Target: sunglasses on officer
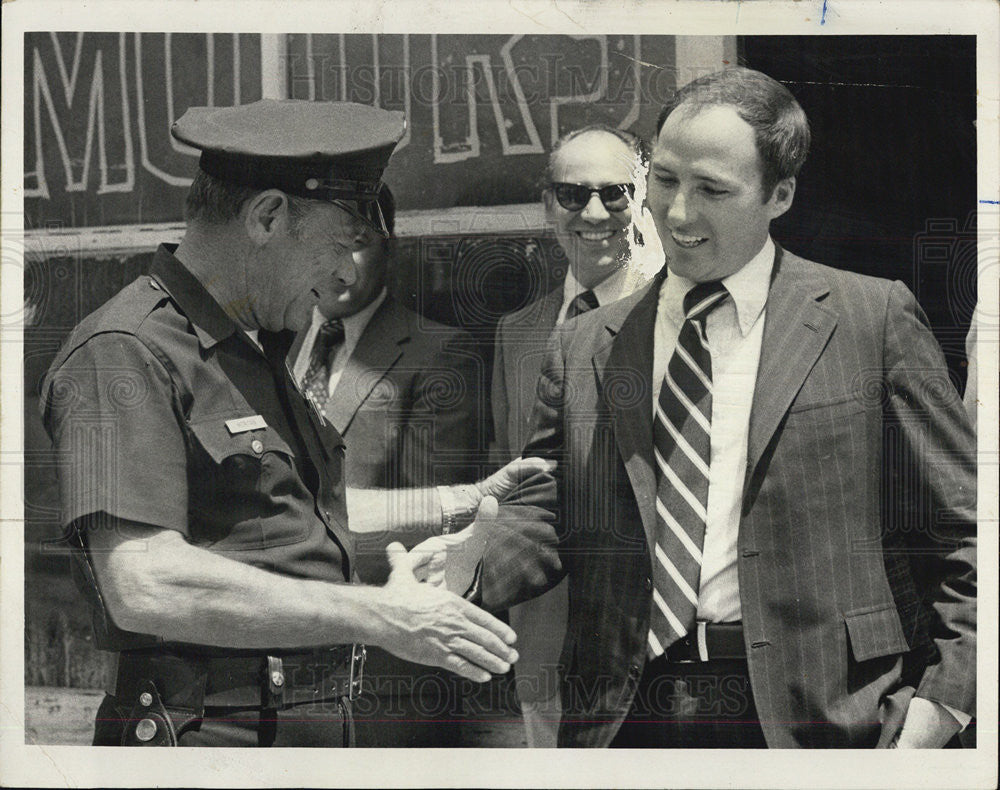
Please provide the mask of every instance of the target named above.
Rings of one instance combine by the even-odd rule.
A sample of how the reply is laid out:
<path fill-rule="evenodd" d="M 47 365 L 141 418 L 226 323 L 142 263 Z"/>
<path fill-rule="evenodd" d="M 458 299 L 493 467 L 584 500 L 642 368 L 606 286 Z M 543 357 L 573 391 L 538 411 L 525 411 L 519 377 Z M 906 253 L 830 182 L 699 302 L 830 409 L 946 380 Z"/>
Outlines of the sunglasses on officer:
<path fill-rule="evenodd" d="M 561 182 L 552 182 L 550 186 L 559 205 L 569 211 L 581 211 L 591 199 L 591 195 L 596 193 L 607 211 L 612 212 L 620 212 L 629 208 L 630 201 L 634 196 L 636 186 L 632 183 L 614 184 L 601 187 L 593 187 L 581 184 Z"/>
<path fill-rule="evenodd" d="M 382 238 L 389 238 L 390 234 L 381 207 L 376 200 L 355 200 L 333 199 L 332 203 L 363 223 Z"/>

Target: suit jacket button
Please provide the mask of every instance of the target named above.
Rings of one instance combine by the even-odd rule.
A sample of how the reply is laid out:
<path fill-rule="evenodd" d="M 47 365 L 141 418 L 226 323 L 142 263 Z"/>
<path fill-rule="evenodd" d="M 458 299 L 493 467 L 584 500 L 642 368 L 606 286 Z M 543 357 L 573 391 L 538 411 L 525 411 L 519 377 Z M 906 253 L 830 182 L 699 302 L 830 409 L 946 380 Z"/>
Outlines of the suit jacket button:
<path fill-rule="evenodd" d="M 644 588 L 647 592 L 651 591 L 653 589 L 653 585 L 652 580 L 648 577 L 646 577 L 643 582 Z"/>
<path fill-rule="evenodd" d="M 628 670 L 628 674 L 630 678 L 634 680 L 638 678 L 641 673 L 641 669 L 639 665 L 634 663 L 629 666 Z"/>

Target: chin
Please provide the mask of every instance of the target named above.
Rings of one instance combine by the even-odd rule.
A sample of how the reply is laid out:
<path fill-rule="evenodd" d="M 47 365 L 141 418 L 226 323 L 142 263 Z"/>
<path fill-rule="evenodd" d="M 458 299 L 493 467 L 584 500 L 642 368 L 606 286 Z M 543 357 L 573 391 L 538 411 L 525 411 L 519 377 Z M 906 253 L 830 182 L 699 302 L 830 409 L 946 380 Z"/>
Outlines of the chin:
<path fill-rule="evenodd" d="M 284 329 L 298 332 L 308 327 L 310 321 L 312 317 L 312 311 L 313 301 L 299 303 L 293 304 L 286 313 Z"/>
<path fill-rule="evenodd" d="M 614 254 L 604 254 L 596 260 L 578 261 L 574 267 L 573 272 L 579 282 L 590 287 L 599 283 L 608 277 L 624 265 L 626 261 Z"/>

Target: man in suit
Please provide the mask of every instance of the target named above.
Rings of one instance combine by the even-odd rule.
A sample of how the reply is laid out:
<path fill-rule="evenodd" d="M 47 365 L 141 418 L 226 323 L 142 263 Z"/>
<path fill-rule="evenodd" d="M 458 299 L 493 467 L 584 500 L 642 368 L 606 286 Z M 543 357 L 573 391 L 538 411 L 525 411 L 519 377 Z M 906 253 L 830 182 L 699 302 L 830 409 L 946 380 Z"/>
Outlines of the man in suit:
<path fill-rule="evenodd" d="M 571 330 L 553 335 L 527 452 L 558 460 L 556 472 L 526 480 L 489 522 L 480 593 L 483 606 L 496 610 L 544 591 L 568 573 L 570 600 L 560 746 L 935 747 L 947 744 L 975 712 L 976 640 L 975 440 L 925 317 L 904 285 L 841 271 L 799 258 L 771 241 L 768 225 L 789 208 L 810 138 L 805 114 L 785 87 L 759 72 L 734 67 L 686 85 L 662 112 L 650 166 L 647 200 L 667 256 L 667 271 L 633 296 L 578 317 Z"/>
<path fill-rule="evenodd" d="M 607 125 L 591 125 L 568 133 L 554 146 L 547 169 L 543 197 L 546 216 L 567 259 L 568 267 L 564 282 L 544 296 L 501 318 L 496 335 L 491 402 L 497 449 L 503 462 L 518 458 L 526 442 L 548 336 L 566 320 L 627 295 L 640 280 L 627 268 L 634 240 L 631 209 L 637 180 L 644 179 L 649 152 L 639 136 Z M 560 714 L 557 665 L 566 628 L 567 586 L 564 582 L 540 596 L 510 609 L 510 625 L 520 634 L 519 661 L 515 669 L 517 691 L 530 747 L 555 747 Z"/>
<path fill-rule="evenodd" d="M 319 298 L 308 328 L 299 335 L 289 354 L 293 375 L 345 440 L 345 475 L 348 513 L 356 547 L 358 576 L 367 583 L 383 583 L 391 572 L 384 547 L 396 540 L 411 546 L 418 538 L 470 522 L 483 495 L 501 496 L 511 488 L 519 468 L 531 469 L 530 462 L 508 466 L 478 484 L 473 484 L 480 455 L 482 371 L 472 337 L 463 331 L 424 319 L 388 294 L 386 284 L 394 250 L 395 203 L 389 187 L 382 184 L 376 202 L 390 234 L 353 253 L 357 280 L 346 289 L 332 280 L 318 288 Z M 407 662 L 377 648 L 368 649 L 366 693 L 354 704 L 358 746 L 460 746 L 461 693 L 457 676 Z"/>
<path fill-rule="evenodd" d="M 190 107 L 171 129 L 173 137 L 202 151 L 185 206 L 186 232 L 178 245 L 160 245 L 150 269 L 80 323 L 67 338 L 43 382 L 40 408 L 57 457 L 65 541 L 72 550 L 75 576 L 92 609 L 96 645 L 116 653 L 116 676 L 96 715 L 95 746 L 352 746 L 351 712 L 364 664 L 364 644 L 378 645 L 412 661 L 451 669 L 478 683 L 508 671 L 516 656 L 511 629 L 465 601 L 418 583 L 405 556 L 394 548 L 392 575 L 384 587 L 354 584 L 354 552 L 345 505 L 341 436 L 310 408 L 288 374 L 285 358 L 294 334 L 307 322 L 321 281 L 331 280 L 346 289 L 355 279 L 352 252 L 387 231 L 375 208 L 382 171 L 405 128 L 402 114 L 354 103 L 263 100 L 233 107 Z"/>

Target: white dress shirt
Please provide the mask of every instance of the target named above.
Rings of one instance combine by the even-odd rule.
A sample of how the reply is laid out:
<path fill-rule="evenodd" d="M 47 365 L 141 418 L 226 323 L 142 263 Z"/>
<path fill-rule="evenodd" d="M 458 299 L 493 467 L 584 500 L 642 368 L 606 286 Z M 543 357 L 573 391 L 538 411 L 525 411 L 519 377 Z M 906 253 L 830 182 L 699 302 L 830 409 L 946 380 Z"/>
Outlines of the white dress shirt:
<path fill-rule="evenodd" d="M 332 361 L 328 386 L 328 395 L 332 396 L 347 363 L 372 317 L 386 297 L 386 290 L 384 287 L 377 297 L 359 312 L 342 319 L 345 335 L 344 340 L 337 350 Z M 311 354 L 320 326 L 329 319 L 323 316 L 318 307 L 314 307 L 311 322 L 293 367 L 293 378 L 301 387 L 309 365 Z"/>
<path fill-rule="evenodd" d="M 766 303 L 775 253 L 773 241 L 768 238 L 759 253 L 737 272 L 722 281 L 730 295 L 707 317 L 706 332 L 712 357 L 712 413 L 711 452 L 707 514 L 697 612 L 697 619 L 712 622 L 741 620 L 737 560 L 737 543 L 742 502 L 742 488 L 746 470 L 749 421 L 761 348 Z M 660 289 L 655 326 L 653 368 L 653 407 L 655 419 L 656 401 L 684 319 L 683 298 L 697 283 L 670 272 Z"/>
<path fill-rule="evenodd" d="M 625 264 L 591 289 L 597 298 L 598 306 L 605 305 L 627 296 L 631 291 L 629 287 L 630 281 L 628 277 L 628 264 Z M 564 283 L 562 304 L 557 317 L 556 326 L 560 325 L 565 322 L 569 307 L 574 298 L 587 290 L 576 278 L 571 267 L 567 272 Z"/>

